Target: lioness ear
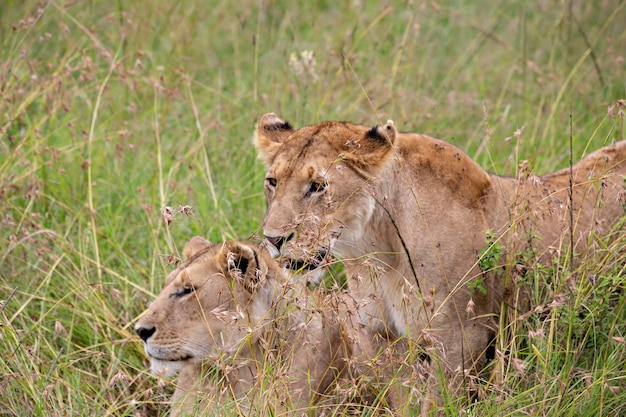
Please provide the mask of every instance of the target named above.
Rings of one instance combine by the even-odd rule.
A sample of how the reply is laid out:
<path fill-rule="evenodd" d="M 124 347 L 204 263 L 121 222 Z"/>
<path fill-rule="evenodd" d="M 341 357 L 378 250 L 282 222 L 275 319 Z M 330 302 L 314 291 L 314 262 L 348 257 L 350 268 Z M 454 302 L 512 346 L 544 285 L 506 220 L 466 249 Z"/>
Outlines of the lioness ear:
<path fill-rule="evenodd" d="M 346 153 L 342 156 L 365 168 L 370 168 L 378 166 L 387 159 L 391 152 L 397 136 L 397 131 L 392 120 L 388 120 L 384 126 L 376 125 L 366 132 L 364 136 L 357 142 L 349 141 L 343 146 Z"/>
<path fill-rule="evenodd" d="M 264 162 L 266 166 L 270 166 L 277 152 L 285 141 L 294 131 L 293 127 L 289 123 L 282 120 L 272 112 L 264 115 L 258 120 L 254 136 L 254 142 L 260 157 Z"/>
<path fill-rule="evenodd" d="M 186 245 L 183 252 L 185 259 L 188 259 L 211 245 L 209 241 L 201 237 L 197 236 L 191 239 Z"/>
<path fill-rule="evenodd" d="M 223 269 L 235 280 L 243 284 L 248 291 L 252 291 L 257 287 L 261 280 L 261 275 L 258 266 L 258 259 L 254 248 L 239 242 L 228 242 L 225 246 L 222 254 Z"/>

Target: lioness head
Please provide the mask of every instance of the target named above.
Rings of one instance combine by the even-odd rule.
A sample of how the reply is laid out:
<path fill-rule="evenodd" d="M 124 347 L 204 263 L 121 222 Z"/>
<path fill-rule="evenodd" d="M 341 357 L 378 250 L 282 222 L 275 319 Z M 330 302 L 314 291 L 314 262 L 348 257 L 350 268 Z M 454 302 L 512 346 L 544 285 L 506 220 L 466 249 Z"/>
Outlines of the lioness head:
<path fill-rule="evenodd" d="M 195 237 L 187 245 L 184 251 L 186 261 L 167 276 L 163 290 L 136 324 L 136 331 L 145 344 L 145 350 L 151 361 L 151 371 L 157 374 L 172 375 L 188 363 L 197 362 L 224 354 L 232 354 L 247 337 L 254 337 L 254 326 L 266 313 L 271 306 L 277 281 L 284 278 L 283 271 L 264 250 L 252 244 L 237 242 L 228 242 L 213 245 L 201 238 Z"/>
<path fill-rule="evenodd" d="M 268 167 L 265 180 L 265 191 L 268 207 L 263 227 L 266 241 L 291 261 L 291 269 L 315 269 L 331 251 L 339 255 L 350 253 L 350 245 L 363 235 L 362 227 L 371 219 L 377 199 L 383 199 L 384 195 L 374 195 L 371 185 L 376 179 L 376 175 L 393 153 L 393 146 L 397 132 L 392 122 L 369 129 L 362 126 L 341 122 L 326 122 L 296 130 L 271 112 L 258 120 L 255 136 L 255 144 L 261 158 Z"/>

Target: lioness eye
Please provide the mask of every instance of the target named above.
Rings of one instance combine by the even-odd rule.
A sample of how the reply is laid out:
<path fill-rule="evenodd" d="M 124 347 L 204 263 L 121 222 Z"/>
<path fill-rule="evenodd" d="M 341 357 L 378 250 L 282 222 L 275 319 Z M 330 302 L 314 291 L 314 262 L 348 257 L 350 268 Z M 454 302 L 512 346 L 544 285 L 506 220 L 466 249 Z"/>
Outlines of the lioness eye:
<path fill-rule="evenodd" d="M 275 178 L 270 177 L 266 178 L 266 183 L 272 188 L 276 187 L 277 183 L 277 182 L 276 178 Z"/>
<path fill-rule="evenodd" d="M 327 183 L 325 182 L 319 181 L 316 181 L 312 182 L 308 191 L 308 194 L 316 193 L 324 191 L 327 185 Z"/>
<path fill-rule="evenodd" d="M 187 286 L 177 290 L 174 295 L 177 297 L 183 297 L 187 295 L 192 293 L 194 289 L 193 288 L 192 286 Z"/>

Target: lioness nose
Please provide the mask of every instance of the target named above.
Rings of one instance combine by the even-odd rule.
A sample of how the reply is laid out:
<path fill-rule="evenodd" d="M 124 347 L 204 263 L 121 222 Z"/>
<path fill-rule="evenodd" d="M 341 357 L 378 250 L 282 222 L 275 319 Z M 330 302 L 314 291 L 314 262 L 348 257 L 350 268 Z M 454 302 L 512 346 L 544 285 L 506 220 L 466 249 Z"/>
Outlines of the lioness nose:
<path fill-rule="evenodd" d="M 148 328 L 140 327 L 135 329 L 140 338 L 145 342 L 156 332 L 156 327 Z"/>
<path fill-rule="evenodd" d="M 270 243 L 274 246 L 276 247 L 276 249 L 280 250 L 283 244 L 292 239 L 294 235 L 294 233 L 292 233 L 287 236 L 270 236 L 264 235 L 264 236 L 268 241 Z"/>

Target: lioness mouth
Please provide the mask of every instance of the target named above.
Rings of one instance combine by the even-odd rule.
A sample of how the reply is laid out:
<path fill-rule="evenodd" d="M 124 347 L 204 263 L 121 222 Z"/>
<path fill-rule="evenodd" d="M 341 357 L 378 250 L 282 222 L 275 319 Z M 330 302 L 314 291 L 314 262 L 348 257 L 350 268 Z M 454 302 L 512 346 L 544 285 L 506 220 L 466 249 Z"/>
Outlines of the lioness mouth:
<path fill-rule="evenodd" d="M 319 251 L 316 257 L 307 260 L 295 259 L 288 259 L 286 262 L 286 267 L 291 270 L 296 271 L 310 271 L 318 268 L 322 263 L 325 259 L 327 255 L 327 251 L 321 250 L 323 251 Z"/>
<path fill-rule="evenodd" d="M 153 356 L 150 357 L 153 359 L 155 359 L 164 362 L 173 362 L 184 361 L 192 359 L 194 357 L 191 355 L 187 355 L 176 359 L 166 359 L 160 358 Z"/>

